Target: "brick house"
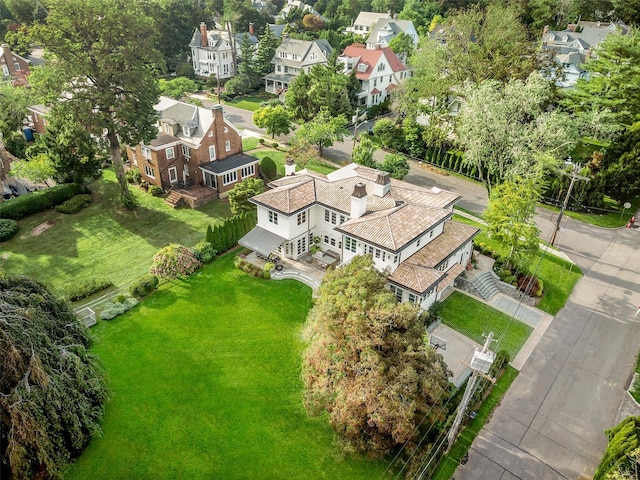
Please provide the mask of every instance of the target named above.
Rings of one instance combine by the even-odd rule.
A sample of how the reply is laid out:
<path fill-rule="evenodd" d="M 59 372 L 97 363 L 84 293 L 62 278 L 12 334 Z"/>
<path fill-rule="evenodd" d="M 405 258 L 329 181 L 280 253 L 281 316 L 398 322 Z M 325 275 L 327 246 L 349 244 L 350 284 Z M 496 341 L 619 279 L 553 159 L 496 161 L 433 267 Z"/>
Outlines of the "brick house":
<path fill-rule="evenodd" d="M 214 192 L 213 198 L 224 198 L 236 184 L 246 178 L 258 176 L 258 159 L 242 153 L 242 139 L 236 127 L 225 119 L 221 105 L 214 105 L 211 110 L 161 96 L 160 101 L 154 108 L 158 113 L 158 136 L 147 144 L 141 144 L 127 147 L 127 156 L 131 166 L 139 169 L 143 180 L 166 190 L 173 188 L 186 188 L 198 186 L 209 188 Z"/>
<path fill-rule="evenodd" d="M 0 54 L 0 64 L 2 68 L 3 77 L 3 81 L 11 81 L 12 85 L 17 86 L 22 86 L 27 85 L 27 78 L 30 73 L 30 61 L 11 51 L 9 46 L 6 44 L 2 44 L 1 47 L 2 52 Z"/>
<path fill-rule="evenodd" d="M 47 122 L 46 117 L 51 109 L 43 105 L 32 105 L 26 108 L 29 112 L 28 116 L 29 124 L 28 126 L 36 133 L 41 134 L 45 133 L 47 129 Z"/>

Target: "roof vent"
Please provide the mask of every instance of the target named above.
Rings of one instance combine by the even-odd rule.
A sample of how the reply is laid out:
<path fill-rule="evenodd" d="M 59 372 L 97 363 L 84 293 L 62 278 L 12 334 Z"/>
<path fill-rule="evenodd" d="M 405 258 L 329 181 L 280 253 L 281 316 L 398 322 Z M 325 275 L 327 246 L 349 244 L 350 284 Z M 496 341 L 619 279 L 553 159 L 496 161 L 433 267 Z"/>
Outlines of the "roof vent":
<path fill-rule="evenodd" d="M 395 201 L 395 206 L 397 207 L 405 204 L 405 202 L 400 200 L 396 200 L 398 201 Z"/>

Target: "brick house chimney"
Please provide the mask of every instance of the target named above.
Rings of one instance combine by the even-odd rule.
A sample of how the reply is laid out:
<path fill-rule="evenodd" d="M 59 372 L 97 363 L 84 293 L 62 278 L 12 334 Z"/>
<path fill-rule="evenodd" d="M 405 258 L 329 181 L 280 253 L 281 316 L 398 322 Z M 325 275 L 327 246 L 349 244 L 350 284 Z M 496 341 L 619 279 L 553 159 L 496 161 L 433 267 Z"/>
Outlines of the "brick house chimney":
<path fill-rule="evenodd" d="M 253 36 L 255 35 L 254 30 L 254 26 L 253 22 L 250 22 L 249 25 L 249 34 Z"/>
<path fill-rule="evenodd" d="M 366 186 L 361 182 L 354 185 L 354 190 L 351 196 L 351 202 L 350 215 L 351 219 L 360 218 L 366 212 L 367 198 Z"/>
<path fill-rule="evenodd" d="M 204 47 L 208 46 L 207 26 L 205 22 L 201 22 L 200 24 L 201 42 L 201 46 Z"/>

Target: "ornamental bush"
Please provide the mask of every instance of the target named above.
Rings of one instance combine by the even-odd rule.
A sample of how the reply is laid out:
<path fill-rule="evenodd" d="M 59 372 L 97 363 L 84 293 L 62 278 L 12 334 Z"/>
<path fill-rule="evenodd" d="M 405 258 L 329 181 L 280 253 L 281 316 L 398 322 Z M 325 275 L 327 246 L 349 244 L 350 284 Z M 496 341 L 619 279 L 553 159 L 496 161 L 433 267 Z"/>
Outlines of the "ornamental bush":
<path fill-rule="evenodd" d="M 201 264 L 191 251 L 185 246 L 177 244 L 170 244 L 162 249 L 154 256 L 152 265 L 150 269 L 150 273 L 158 276 L 167 280 L 172 280 L 189 275 L 195 271 Z"/>
<path fill-rule="evenodd" d="M 133 297 L 141 298 L 149 294 L 154 291 L 157 287 L 159 282 L 157 277 L 153 275 L 148 274 L 141 277 L 132 283 L 129 288 L 129 292 Z"/>
<path fill-rule="evenodd" d="M 140 170 L 136 169 L 130 169 L 125 172 L 125 176 L 129 184 L 130 183 L 135 183 L 139 184 L 141 181 L 141 174 Z"/>
<path fill-rule="evenodd" d="M 16 234 L 18 230 L 18 221 L 11 219 L 0 219 L 0 242 L 8 240 Z"/>
<path fill-rule="evenodd" d="M 55 208 L 57 212 L 67 214 L 74 214 L 78 212 L 91 204 L 92 199 L 91 195 L 87 194 L 82 194 L 74 196 L 70 199 L 59 205 Z"/>
<path fill-rule="evenodd" d="M 215 250 L 210 242 L 205 241 L 201 241 L 191 248 L 191 251 L 198 261 L 204 264 L 210 262 L 217 254 L 217 250 Z"/>
<path fill-rule="evenodd" d="M 76 301 L 90 296 L 113 285 L 113 284 L 110 280 L 105 278 L 92 277 L 80 280 L 67 284 L 62 293 L 63 298 L 69 301 Z"/>
<path fill-rule="evenodd" d="M 48 209 L 60 204 L 81 193 L 86 193 L 86 189 L 83 186 L 75 184 L 64 184 L 29 193 L 0 203 L 0 218 L 6 218 L 18 220 L 28 215 Z"/>
<path fill-rule="evenodd" d="M 270 180 L 274 180 L 277 176 L 277 167 L 274 160 L 267 156 L 261 160 L 260 165 L 260 169 L 263 175 Z"/>
<path fill-rule="evenodd" d="M 106 304 L 105 308 L 100 314 L 100 318 L 103 320 L 110 320 L 116 317 L 125 313 L 131 309 L 138 304 L 138 299 L 130 297 L 125 299 L 121 302 L 116 301 L 116 302 Z"/>
<path fill-rule="evenodd" d="M 162 187 L 155 185 L 149 185 L 148 189 L 148 193 L 155 197 L 159 197 L 163 195 L 163 191 Z"/>

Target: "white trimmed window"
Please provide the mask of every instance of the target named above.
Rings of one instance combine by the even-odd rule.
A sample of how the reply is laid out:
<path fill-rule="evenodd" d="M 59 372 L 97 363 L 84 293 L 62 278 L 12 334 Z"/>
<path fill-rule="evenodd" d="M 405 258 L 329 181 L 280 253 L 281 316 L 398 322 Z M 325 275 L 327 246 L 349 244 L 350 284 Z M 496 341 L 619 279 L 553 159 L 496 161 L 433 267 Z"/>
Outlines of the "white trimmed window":
<path fill-rule="evenodd" d="M 146 159 L 151 159 L 151 151 L 148 147 L 144 146 L 141 146 L 141 148 L 142 156 Z"/>
<path fill-rule="evenodd" d="M 337 214 L 327 209 L 325 209 L 325 221 L 334 225 L 338 224 L 337 223 Z"/>
<path fill-rule="evenodd" d="M 183 155 L 187 158 L 191 158 L 190 149 L 188 146 L 184 145 L 182 145 L 182 151 Z"/>
<path fill-rule="evenodd" d="M 306 211 L 303 211 L 297 214 L 297 225 L 301 225 L 306 223 Z"/>
<path fill-rule="evenodd" d="M 409 293 L 408 298 L 409 302 L 414 303 L 415 303 L 417 298 L 413 293 Z"/>
<path fill-rule="evenodd" d="M 231 150 L 231 142 L 228 140 L 226 140 L 225 143 L 225 151 L 228 152 Z"/>
<path fill-rule="evenodd" d="M 146 164 L 144 165 L 144 169 L 145 175 L 146 175 L 151 178 L 154 178 L 155 180 L 155 172 L 153 168 Z"/>
<path fill-rule="evenodd" d="M 446 271 L 449 265 L 449 259 L 448 259 L 440 265 L 438 266 L 438 270 L 441 271 Z"/>
<path fill-rule="evenodd" d="M 225 173 L 223 176 L 223 185 L 227 185 L 231 183 L 237 182 L 237 171 L 232 171 L 234 172 Z"/>
<path fill-rule="evenodd" d="M 215 146 L 209 146 L 209 152 L 210 160 L 212 161 L 216 160 L 216 155 Z"/>
<path fill-rule="evenodd" d="M 166 149 L 166 158 L 169 159 L 174 159 L 175 157 L 175 149 L 174 147 L 170 147 Z"/>
<path fill-rule="evenodd" d="M 208 136 L 209 137 L 213 137 L 213 131 L 209 131 Z"/>
<path fill-rule="evenodd" d="M 277 225 L 278 223 L 278 215 L 276 212 L 270 211 L 269 212 L 269 222 L 274 224 Z"/>
<path fill-rule="evenodd" d="M 255 175 L 255 165 L 253 164 L 242 168 L 242 178 L 244 178 L 251 177 Z"/>
<path fill-rule="evenodd" d="M 138 165 L 137 158 L 137 154 L 136 152 L 132 152 L 132 160 L 133 164 L 137 166 Z"/>
<path fill-rule="evenodd" d="M 226 127 L 224 127 L 224 133 L 228 133 L 228 128 Z"/>
<path fill-rule="evenodd" d="M 403 290 L 399 288 L 392 285 L 390 285 L 390 291 L 394 293 L 398 301 L 398 302 L 402 302 L 403 294 Z"/>
<path fill-rule="evenodd" d="M 345 249 L 354 253 L 356 252 L 356 240 L 350 237 L 345 237 Z"/>

